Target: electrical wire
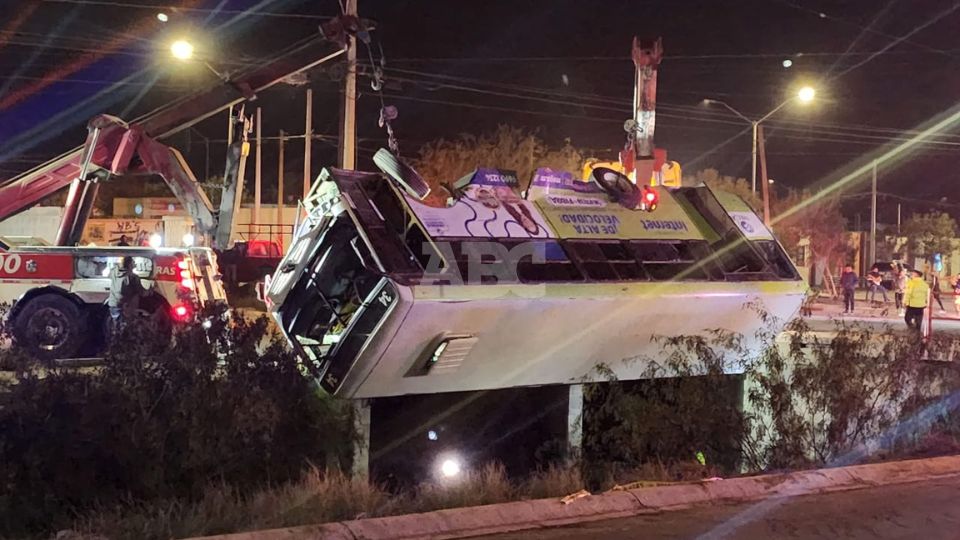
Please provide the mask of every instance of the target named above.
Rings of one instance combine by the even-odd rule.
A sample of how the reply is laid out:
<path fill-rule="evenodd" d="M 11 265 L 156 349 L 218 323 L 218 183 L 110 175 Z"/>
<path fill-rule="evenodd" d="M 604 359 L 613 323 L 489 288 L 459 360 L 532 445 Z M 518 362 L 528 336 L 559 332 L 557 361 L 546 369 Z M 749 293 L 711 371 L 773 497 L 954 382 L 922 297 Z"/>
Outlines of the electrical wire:
<path fill-rule="evenodd" d="M 110 0 L 42 0 L 47 3 L 73 4 L 95 6 L 118 7 L 136 9 L 146 9 L 156 11 L 163 11 L 168 9 L 174 12 L 189 12 L 221 14 L 237 14 L 267 17 L 318 20 L 331 20 L 330 16 L 296 13 L 288 13 L 235 9 L 220 9 L 185 7 L 173 7 L 161 5 L 148 5 Z"/>
<path fill-rule="evenodd" d="M 770 124 L 778 130 L 796 133 L 816 133 L 824 136 L 815 138 L 793 135 L 787 138 L 796 139 L 816 140 L 826 142 L 860 144 L 877 144 L 885 142 L 903 142 L 916 133 L 908 130 L 895 130 L 884 128 L 879 134 L 874 134 L 867 130 L 835 125 L 823 127 L 817 127 L 810 124 L 799 124 L 789 125 L 771 121 Z M 545 98 L 495 90 L 489 90 L 469 86 L 446 84 L 446 88 L 515 99 L 620 112 L 629 112 L 629 108 L 607 106 L 561 99 Z M 675 118 L 695 122 L 743 126 L 743 121 L 735 120 L 728 114 L 723 115 L 727 118 L 705 117 L 701 118 L 690 116 L 690 108 L 676 107 L 685 114 L 676 114 L 658 111 L 658 116 L 665 118 Z M 934 146 L 960 147 L 960 140 L 931 139 L 922 142 L 922 144 Z M 394 80 L 417 82 L 417 80 L 403 77 L 393 77 Z M 439 104 L 451 105 L 455 103 L 447 100 L 432 100 Z M 417 100 L 431 102 L 423 98 L 414 98 L 404 96 L 399 99 Z M 464 106 L 472 105 L 476 108 L 490 106 L 457 102 Z M 658 104 L 658 108 L 669 111 L 670 107 Z M 532 113 L 532 111 L 523 111 L 513 109 L 508 112 L 519 112 Z M 570 115 L 575 118 L 585 118 L 585 116 Z M 390 96 L 397 97 L 397 93 Z"/>

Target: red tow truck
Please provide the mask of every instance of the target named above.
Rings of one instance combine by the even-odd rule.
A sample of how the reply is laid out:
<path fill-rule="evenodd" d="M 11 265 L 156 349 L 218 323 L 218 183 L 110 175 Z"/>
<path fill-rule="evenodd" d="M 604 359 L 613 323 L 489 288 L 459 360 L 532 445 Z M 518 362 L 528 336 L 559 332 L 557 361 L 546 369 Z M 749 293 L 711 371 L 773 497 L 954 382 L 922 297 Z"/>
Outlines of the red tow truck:
<path fill-rule="evenodd" d="M 0 303 L 13 305 L 7 316 L 16 342 L 40 359 L 71 358 L 102 342 L 110 268 L 124 257 L 134 257 L 135 271 L 152 291 L 151 297 L 140 303 L 142 314 L 167 322 L 187 324 L 195 320 L 196 310 L 211 302 L 227 301 L 213 248 L 228 246 L 234 211 L 240 199 L 249 122 L 242 113 L 242 103 L 256 99 L 257 94 L 289 77 L 330 60 L 345 51 L 341 45 L 319 36 L 285 51 L 272 60 L 195 95 L 183 98 L 130 124 L 104 114 L 89 121 L 85 145 L 0 185 L 0 221 L 23 211 L 69 185 L 68 196 L 54 246 L 8 246 L 0 251 Z M 156 175 L 162 177 L 190 215 L 206 247 L 172 248 L 128 247 L 77 247 L 101 183 L 121 181 L 132 175 Z M 237 140 L 229 147 L 224 187 L 219 210 L 214 209 L 180 152 L 158 141 L 224 110 L 239 106 Z"/>

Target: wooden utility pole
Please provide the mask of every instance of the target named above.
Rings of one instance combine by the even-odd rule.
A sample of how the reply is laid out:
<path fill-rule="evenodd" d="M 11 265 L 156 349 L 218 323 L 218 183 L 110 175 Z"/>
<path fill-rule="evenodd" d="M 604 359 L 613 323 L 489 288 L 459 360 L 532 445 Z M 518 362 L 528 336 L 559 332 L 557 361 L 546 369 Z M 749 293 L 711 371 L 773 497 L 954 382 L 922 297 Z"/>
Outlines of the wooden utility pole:
<path fill-rule="evenodd" d="M 341 105 L 341 122 L 339 142 L 339 157 L 338 162 L 341 169 L 355 169 L 356 153 L 356 105 L 357 87 L 356 82 L 357 60 L 357 41 L 355 35 L 350 35 L 348 44 L 347 57 L 347 70 L 344 82 L 343 97 Z M 357 16 L 358 11 L 357 0 L 346 0 L 346 16 Z"/>
<path fill-rule="evenodd" d="M 764 138 L 762 125 L 758 125 L 758 150 L 760 162 L 763 204 L 763 219 L 764 223 L 768 228 L 770 225 L 769 183 L 767 175 L 767 166 L 766 162 Z"/>
<path fill-rule="evenodd" d="M 311 162 L 312 132 L 312 106 L 313 98 L 312 89 L 308 88 L 306 92 L 305 131 L 304 142 L 304 162 L 303 185 L 303 198 L 306 198 L 312 182 L 311 171 L 312 171 Z"/>
<path fill-rule="evenodd" d="M 284 223 L 283 219 L 284 197 L 284 151 L 285 135 L 282 129 L 279 133 L 278 184 L 277 211 L 276 221 L 279 231 L 279 242 L 283 248 L 283 227 Z"/>
<path fill-rule="evenodd" d="M 261 139 L 261 125 L 262 119 L 261 108 L 258 107 L 256 111 L 256 142 L 255 165 L 254 205 L 252 222 L 258 225 L 260 222 L 261 198 L 262 148 Z"/>

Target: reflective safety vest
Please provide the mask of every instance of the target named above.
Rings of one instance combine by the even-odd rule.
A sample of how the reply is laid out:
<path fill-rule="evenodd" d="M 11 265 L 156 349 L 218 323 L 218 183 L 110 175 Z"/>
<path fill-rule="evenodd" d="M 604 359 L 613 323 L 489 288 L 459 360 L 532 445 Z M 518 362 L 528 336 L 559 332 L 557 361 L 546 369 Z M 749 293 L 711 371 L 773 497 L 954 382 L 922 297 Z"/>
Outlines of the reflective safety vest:
<path fill-rule="evenodd" d="M 930 289 L 927 283 L 921 277 L 913 277 L 907 281 L 904 297 L 904 302 L 907 307 L 920 308 L 925 308 L 927 305 Z"/>

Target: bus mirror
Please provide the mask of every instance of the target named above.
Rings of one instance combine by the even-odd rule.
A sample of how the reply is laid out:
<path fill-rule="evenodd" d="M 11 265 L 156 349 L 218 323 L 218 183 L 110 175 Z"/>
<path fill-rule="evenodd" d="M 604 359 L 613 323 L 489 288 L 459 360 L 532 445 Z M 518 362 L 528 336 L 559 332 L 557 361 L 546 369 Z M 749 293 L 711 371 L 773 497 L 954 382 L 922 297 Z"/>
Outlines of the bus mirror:
<path fill-rule="evenodd" d="M 397 183 L 410 195 L 419 200 L 424 200 L 429 194 L 431 190 L 426 181 L 409 165 L 396 156 L 387 149 L 380 148 L 374 156 L 373 161 L 383 173 Z"/>
<path fill-rule="evenodd" d="M 609 195 L 611 199 L 618 202 L 625 207 L 633 209 L 637 208 L 640 204 L 640 191 L 634 183 L 625 175 L 615 170 L 604 167 L 597 167 L 592 170 L 591 178 L 603 191 Z"/>

